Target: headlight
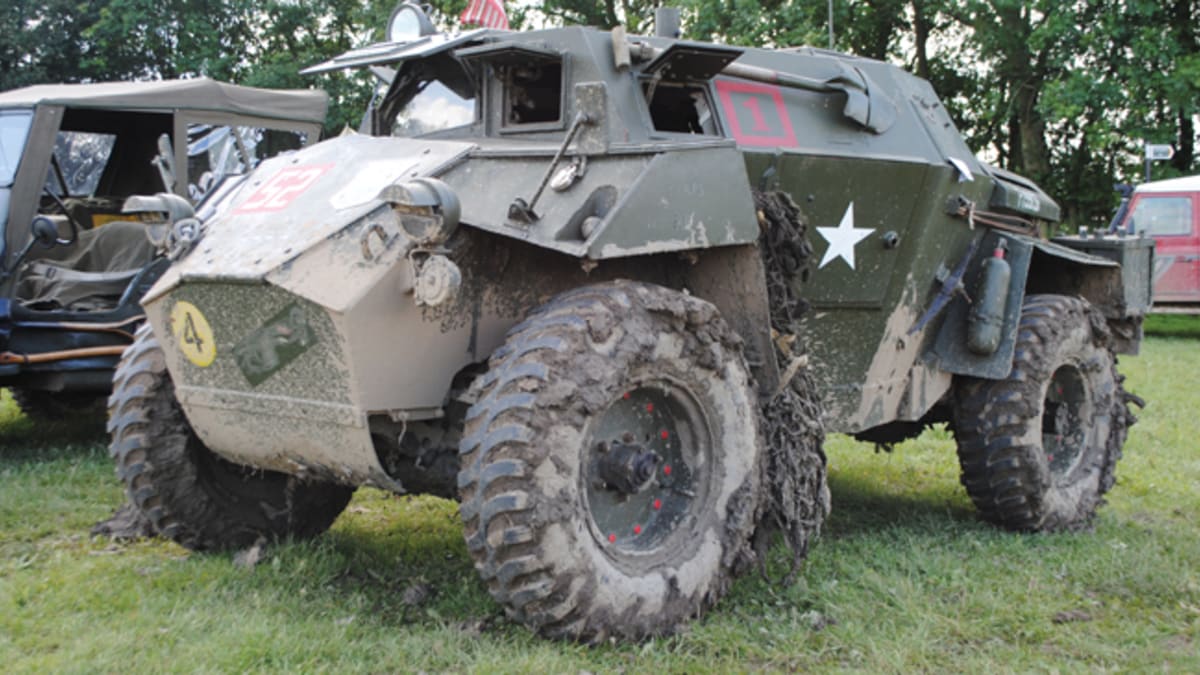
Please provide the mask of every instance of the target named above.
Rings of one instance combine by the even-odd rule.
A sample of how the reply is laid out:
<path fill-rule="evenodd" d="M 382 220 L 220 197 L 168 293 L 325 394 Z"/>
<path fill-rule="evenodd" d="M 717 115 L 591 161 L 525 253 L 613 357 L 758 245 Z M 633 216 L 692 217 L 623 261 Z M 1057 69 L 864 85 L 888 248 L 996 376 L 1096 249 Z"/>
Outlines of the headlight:
<path fill-rule="evenodd" d="M 422 246 L 435 246 L 446 242 L 455 231 L 459 223 L 461 208 L 457 196 L 447 184 L 435 178 L 420 178 L 403 183 L 390 185 L 384 188 L 379 195 L 379 199 L 390 204 L 400 216 L 402 226 L 406 233 Z"/>

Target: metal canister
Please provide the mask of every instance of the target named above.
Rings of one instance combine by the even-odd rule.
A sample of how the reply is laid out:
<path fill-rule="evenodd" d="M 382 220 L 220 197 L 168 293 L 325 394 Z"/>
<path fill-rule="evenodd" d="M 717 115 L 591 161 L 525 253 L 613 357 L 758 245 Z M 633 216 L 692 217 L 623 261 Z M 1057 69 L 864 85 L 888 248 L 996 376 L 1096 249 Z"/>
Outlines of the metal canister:
<path fill-rule="evenodd" d="M 979 286 L 967 322 L 967 346 L 974 353 L 985 356 L 992 354 L 998 349 L 1001 339 L 1008 294 L 1011 280 L 1011 267 L 1005 258 L 1007 251 L 1006 241 L 1001 239 L 991 256 L 983 262 Z"/>

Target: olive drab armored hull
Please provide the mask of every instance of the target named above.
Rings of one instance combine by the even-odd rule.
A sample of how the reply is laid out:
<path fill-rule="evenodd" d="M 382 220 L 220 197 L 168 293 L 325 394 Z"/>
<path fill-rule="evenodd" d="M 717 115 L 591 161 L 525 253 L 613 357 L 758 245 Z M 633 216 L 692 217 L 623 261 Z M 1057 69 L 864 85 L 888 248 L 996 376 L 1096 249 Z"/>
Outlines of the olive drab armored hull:
<path fill-rule="evenodd" d="M 484 29 L 373 45 L 309 69 L 373 68 L 382 86 L 363 131 L 268 161 L 222 199 L 197 236 L 178 239 L 174 263 L 142 300 L 150 323 L 125 355 L 111 403 L 114 456 L 135 500 L 168 536 L 196 549 L 245 546 L 261 536 L 315 535 L 330 525 L 357 484 L 459 498 L 468 549 L 491 594 L 517 619 L 545 635 L 587 640 L 666 634 L 707 608 L 762 551 L 753 545 L 768 526 L 779 527 L 800 561 L 830 507 L 821 442 L 828 430 L 887 445 L 948 421 L 958 438 L 964 485 L 986 519 L 1013 530 L 1066 530 L 1089 522 L 1112 478 L 1131 417 L 1113 354 L 1136 352 L 1148 296 L 1149 247 L 1139 239 L 1045 240 L 1037 232 L 1060 216 L 1058 206 L 1033 183 L 975 159 L 927 82 L 887 64 L 814 49 L 763 50 L 566 27 L 525 33 Z M 167 423 L 141 424 L 147 408 Z"/>

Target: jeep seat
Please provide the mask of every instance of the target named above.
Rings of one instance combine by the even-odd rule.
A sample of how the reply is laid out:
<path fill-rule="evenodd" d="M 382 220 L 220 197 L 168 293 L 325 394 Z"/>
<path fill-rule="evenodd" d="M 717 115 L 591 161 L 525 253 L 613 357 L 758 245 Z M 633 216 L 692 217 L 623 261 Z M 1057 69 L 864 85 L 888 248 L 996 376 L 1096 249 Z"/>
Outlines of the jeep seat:
<path fill-rule="evenodd" d="M 98 228 L 79 232 L 77 241 L 73 245 L 48 249 L 38 258 L 27 262 L 22 268 L 15 293 L 16 299 L 25 307 L 42 310 L 63 309 L 75 311 L 103 311 L 115 308 L 128 285 L 142 268 L 154 259 L 157 250 L 148 238 L 146 224 L 129 221 L 115 221 Z"/>

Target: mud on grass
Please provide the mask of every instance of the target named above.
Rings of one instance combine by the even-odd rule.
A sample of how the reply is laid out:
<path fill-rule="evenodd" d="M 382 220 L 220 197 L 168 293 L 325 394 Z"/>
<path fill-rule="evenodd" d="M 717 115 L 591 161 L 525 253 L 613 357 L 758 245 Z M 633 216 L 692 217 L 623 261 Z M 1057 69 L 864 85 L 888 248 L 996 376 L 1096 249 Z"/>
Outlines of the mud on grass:
<path fill-rule="evenodd" d="M 33 431 L 7 403 L 0 404 L 0 661 L 8 672 L 214 670 L 579 672 L 720 672 L 765 669 L 909 671 L 1148 670 L 1200 671 L 1200 454 L 1195 443 L 1200 394 L 1192 384 L 1200 362 L 1200 340 L 1153 337 L 1138 358 L 1121 358 L 1130 390 L 1148 399 L 1093 533 L 1020 537 L 981 525 L 959 483 L 950 434 L 936 429 L 886 455 L 840 436 L 828 443 L 834 510 L 797 583 L 783 590 L 752 576 L 741 579 L 714 611 L 681 636 L 634 645 L 587 647 L 539 640 L 504 620 L 474 575 L 453 503 L 427 498 L 400 498 L 363 489 L 330 533 L 312 542 L 268 549 L 253 569 L 235 566 L 232 555 L 195 555 L 158 540 L 117 547 L 84 535 L 92 522 L 106 515 L 122 498 L 102 441 Z M 778 544 L 771 552 L 776 570 L 784 570 L 789 554 Z"/>

